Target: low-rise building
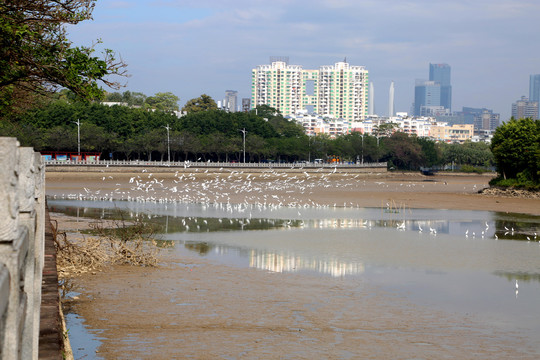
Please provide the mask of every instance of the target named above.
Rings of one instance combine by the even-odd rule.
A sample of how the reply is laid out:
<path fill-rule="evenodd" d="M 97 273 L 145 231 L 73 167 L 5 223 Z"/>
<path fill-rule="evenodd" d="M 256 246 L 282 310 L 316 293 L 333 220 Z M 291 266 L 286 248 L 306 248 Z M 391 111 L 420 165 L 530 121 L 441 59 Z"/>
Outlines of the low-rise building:
<path fill-rule="evenodd" d="M 349 122 L 343 119 L 336 119 L 319 115 L 315 113 L 309 113 L 306 111 L 300 111 L 294 114 L 285 117 L 303 126 L 306 134 L 310 136 L 313 136 L 321 134 L 327 134 L 332 138 L 349 133 Z"/>
<path fill-rule="evenodd" d="M 462 143 L 468 140 L 472 140 L 474 133 L 474 124 L 455 124 L 450 126 L 437 124 L 430 127 L 430 138 L 436 141 L 442 141 L 446 142 L 451 143 L 457 142 Z"/>

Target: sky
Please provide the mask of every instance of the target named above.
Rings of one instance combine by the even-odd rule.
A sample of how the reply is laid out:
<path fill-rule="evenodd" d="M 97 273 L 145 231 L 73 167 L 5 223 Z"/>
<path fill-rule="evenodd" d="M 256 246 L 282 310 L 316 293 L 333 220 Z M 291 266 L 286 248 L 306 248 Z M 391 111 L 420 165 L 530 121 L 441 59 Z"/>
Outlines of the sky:
<path fill-rule="evenodd" d="M 92 19 L 68 28 L 69 38 L 76 45 L 91 46 L 98 38 L 104 42 L 96 49 L 111 48 L 127 63 L 130 77 L 117 79 L 127 86 L 118 91 L 141 92 L 149 96 L 159 92 L 171 92 L 180 97 L 179 106 L 205 93 L 217 101 L 223 99 L 226 90 L 238 90 L 238 99 L 250 97 L 251 70 L 259 65 L 269 64 L 271 56 L 288 56 L 289 64 L 302 65 L 304 69 L 317 69 L 323 65 L 332 65 L 345 59 L 350 65 L 365 66 L 374 85 L 375 110 L 380 116 L 388 115 L 388 95 L 391 81 L 395 81 L 395 110 L 409 112 L 413 101 L 415 80 L 429 78 L 429 63 L 446 63 L 451 66 L 452 110 L 461 110 L 463 106 L 485 108 L 501 114 L 502 122 L 510 118 L 511 104 L 523 96 L 528 96 L 530 74 L 540 74 L 540 55 L 538 19 L 540 12 L 539 0 L 274 0 L 97 0 Z"/>

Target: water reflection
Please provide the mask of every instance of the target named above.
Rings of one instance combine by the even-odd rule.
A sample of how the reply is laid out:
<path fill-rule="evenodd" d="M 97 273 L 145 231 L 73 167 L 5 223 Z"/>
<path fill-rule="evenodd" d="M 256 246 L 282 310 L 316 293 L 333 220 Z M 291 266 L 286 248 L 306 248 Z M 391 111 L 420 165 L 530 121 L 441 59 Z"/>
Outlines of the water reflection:
<path fill-rule="evenodd" d="M 86 202 L 65 201 L 49 201 L 50 211 L 65 213 L 72 216 L 102 219 L 130 219 L 143 217 L 156 226 L 168 242 L 183 243 L 186 249 L 206 256 L 213 251 L 223 254 L 228 252 L 224 249 L 235 245 L 216 242 L 210 235 L 203 234 L 272 231 L 331 231 L 327 242 L 340 231 L 350 230 L 362 237 L 373 238 L 379 237 L 379 245 L 389 237 L 395 240 L 402 238 L 409 242 L 451 236 L 452 244 L 446 252 L 468 251 L 474 241 L 487 240 L 521 240 L 536 246 L 540 253 L 538 237 L 540 217 L 535 216 L 479 211 L 467 211 L 404 209 L 344 209 L 337 208 L 307 209 L 284 208 L 278 211 L 243 205 L 241 213 L 230 212 L 230 207 L 187 204 L 166 205 L 160 204 L 143 204 L 128 202 Z M 278 272 L 308 270 L 336 276 L 364 273 L 364 262 L 357 259 L 347 260 L 347 254 L 332 257 L 323 252 L 313 255 L 302 251 L 294 251 L 290 248 L 294 242 L 289 242 L 276 252 L 263 247 L 256 248 L 252 245 L 263 234 L 258 232 L 255 239 L 249 238 L 241 250 L 233 250 L 248 258 L 250 266 Z M 488 248 L 477 256 L 492 256 L 497 263 L 511 262 L 504 253 L 499 253 L 500 247 Z M 514 279 L 523 279 L 527 276 L 534 281 L 540 282 L 539 276 L 530 270 L 521 275 L 514 271 L 505 273 L 496 268 L 495 273 L 499 276 L 510 276 Z M 297 243 L 298 233 L 271 236 L 282 238 L 293 238 Z M 315 243 L 315 237 L 322 236 L 315 233 L 303 246 L 310 247 Z M 427 242 L 417 249 L 419 253 L 425 252 L 425 248 L 432 245 Z M 401 244 L 392 243 L 387 251 L 395 251 Z M 338 247 L 353 247 L 357 244 L 337 243 Z M 401 252 L 406 255 L 414 243 L 410 243 Z M 386 230 L 381 236 L 376 230 Z M 197 233 L 201 236 L 189 238 Z"/>
<path fill-rule="evenodd" d="M 301 254 L 289 252 L 275 252 L 252 249 L 249 254 L 249 266 L 251 267 L 274 272 L 291 272 L 310 271 L 328 275 L 335 277 L 342 277 L 346 275 L 357 275 L 363 273 L 365 269 L 363 264 L 358 262 L 351 262 L 343 261 L 337 258 L 326 259 L 318 257 L 301 256 Z"/>
<path fill-rule="evenodd" d="M 121 209 L 123 217 L 134 218 L 144 216 L 147 220 L 162 225 L 164 233 L 181 232 L 202 232 L 302 228 L 333 229 L 348 228 L 352 229 L 391 228 L 401 231 L 413 231 L 432 234 L 450 234 L 472 239 L 488 238 L 498 240 L 508 240 L 539 241 L 540 225 L 540 217 L 528 215 L 474 211 L 428 210 L 424 209 L 394 209 L 391 213 L 387 209 L 367 208 L 362 209 L 348 208 L 298 209 L 294 208 L 268 209 L 243 204 L 233 212 L 229 206 L 186 204 L 143 204 L 124 201 L 105 202 L 87 201 L 49 200 L 49 208 L 54 212 L 61 212 L 69 215 L 105 219 L 119 219 Z"/>
<path fill-rule="evenodd" d="M 203 256 L 207 256 L 211 255 L 247 258 L 247 262 L 246 266 L 263 270 L 274 272 L 311 272 L 338 277 L 342 277 L 348 275 L 357 275 L 362 274 L 365 270 L 363 263 L 358 261 L 347 261 L 335 256 L 333 257 L 314 255 L 310 255 L 300 252 L 287 251 L 285 250 L 277 251 L 262 249 L 249 248 L 227 245 L 213 244 L 209 242 L 185 241 L 184 248 L 190 251 L 194 251 Z"/>
<path fill-rule="evenodd" d="M 129 202 L 107 202 L 49 201 L 49 207 L 53 211 L 88 217 L 104 218 L 116 216 L 113 208 L 121 209 L 126 217 L 141 216 L 161 226 L 163 240 L 174 241 L 180 259 L 185 254 L 195 252 L 208 259 L 275 272 L 311 272 L 346 279 L 360 275 L 364 279 L 389 291 L 412 299 L 416 302 L 471 316 L 480 316 L 492 325 L 526 334 L 540 334 L 540 314 L 537 310 L 540 297 L 540 244 L 536 233 L 540 233 L 540 217 L 534 216 L 478 211 L 395 209 L 391 212 L 378 208 L 365 209 L 353 208 L 295 208 L 267 209 L 245 205 L 239 207 L 187 204 L 144 204 Z M 516 279 L 519 284 L 519 297 L 517 296 Z"/>

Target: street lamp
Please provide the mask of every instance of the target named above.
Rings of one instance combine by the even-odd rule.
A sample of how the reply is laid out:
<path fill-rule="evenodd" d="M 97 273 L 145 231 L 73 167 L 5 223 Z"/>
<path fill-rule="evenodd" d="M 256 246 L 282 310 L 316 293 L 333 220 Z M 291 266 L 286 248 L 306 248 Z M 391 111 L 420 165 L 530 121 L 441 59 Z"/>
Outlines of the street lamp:
<path fill-rule="evenodd" d="M 169 132 L 170 128 L 168 123 L 166 127 L 165 125 L 164 128 L 166 128 L 167 132 L 167 140 L 168 156 L 168 160 L 170 163 L 170 141 Z"/>
<path fill-rule="evenodd" d="M 308 134 L 308 163 L 311 163 L 311 135 Z"/>
<path fill-rule="evenodd" d="M 241 131 L 243 134 L 243 163 L 247 162 L 246 161 L 245 147 L 246 145 L 246 134 L 247 132 L 245 128 L 238 130 Z"/>
<path fill-rule="evenodd" d="M 78 133 L 77 131 L 78 137 L 78 160 L 80 160 L 80 126 L 81 124 L 79 118 L 76 122 L 72 122 L 76 124 L 77 124 L 78 128 Z"/>
<path fill-rule="evenodd" d="M 361 136 L 362 140 L 362 157 L 361 162 L 363 166 L 364 163 L 364 133 L 363 131 Z"/>

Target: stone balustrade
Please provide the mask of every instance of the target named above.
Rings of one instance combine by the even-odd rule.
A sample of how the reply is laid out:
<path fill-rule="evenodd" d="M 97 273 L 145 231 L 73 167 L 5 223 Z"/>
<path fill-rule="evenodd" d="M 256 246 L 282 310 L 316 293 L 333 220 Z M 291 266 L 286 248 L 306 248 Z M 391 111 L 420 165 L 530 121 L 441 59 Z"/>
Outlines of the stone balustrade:
<path fill-rule="evenodd" d="M 20 147 L 16 138 L 0 137 L 0 309 L 0 359 L 38 359 L 42 274 L 44 257 L 45 211 L 45 168 L 41 156 L 31 148 Z"/>

